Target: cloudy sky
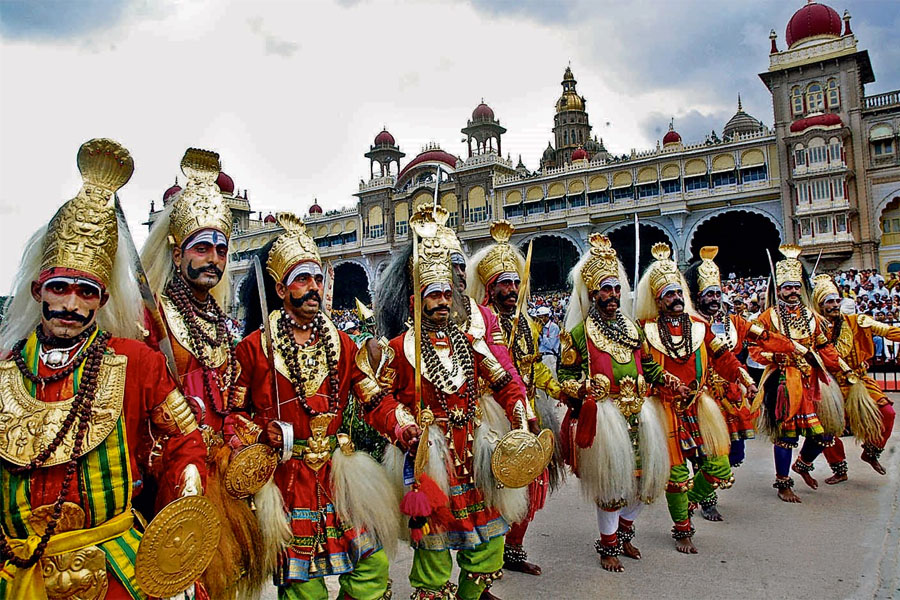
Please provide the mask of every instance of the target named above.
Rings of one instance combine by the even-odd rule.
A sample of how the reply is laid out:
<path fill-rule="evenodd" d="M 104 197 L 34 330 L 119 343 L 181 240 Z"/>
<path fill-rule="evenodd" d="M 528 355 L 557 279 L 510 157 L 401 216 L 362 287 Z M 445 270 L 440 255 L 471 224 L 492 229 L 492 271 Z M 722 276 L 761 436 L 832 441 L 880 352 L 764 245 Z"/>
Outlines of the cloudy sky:
<path fill-rule="evenodd" d="M 0 266 L 0 295 L 8 289 L 26 238 L 80 187 L 74 158 L 79 144 L 92 137 L 112 137 L 127 146 L 136 160 L 136 173 L 120 195 L 140 245 L 148 207 L 174 180 L 183 151 L 191 146 L 215 150 L 239 189 L 248 189 L 253 209 L 305 211 L 315 196 L 326 209 L 353 204 L 360 177 L 368 178 L 368 160 L 362 156 L 384 124 L 410 159 L 429 141 L 454 154 L 465 153 L 459 130 L 483 97 L 507 129 L 502 148 L 534 169 L 551 135 L 553 110 L 564 68 L 570 62 L 596 132 L 613 154 L 651 148 L 663 134 L 671 116 L 686 142 L 700 141 L 713 128 L 718 132 L 735 110 L 739 92 L 746 111 L 771 125 L 771 99 L 757 75 L 768 67 L 769 29 L 775 29 L 784 50 L 784 26 L 805 0 L 723 2 L 716 0 L 482 0 L 458 1 L 344 0 L 328 1 L 123 0 L 0 0 Z M 900 88 L 900 4 L 893 0 L 835 0 L 830 4 L 841 13 L 848 8 L 861 47 L 869 50 L 877 80 L 866 89 L 869 94 Z"/>

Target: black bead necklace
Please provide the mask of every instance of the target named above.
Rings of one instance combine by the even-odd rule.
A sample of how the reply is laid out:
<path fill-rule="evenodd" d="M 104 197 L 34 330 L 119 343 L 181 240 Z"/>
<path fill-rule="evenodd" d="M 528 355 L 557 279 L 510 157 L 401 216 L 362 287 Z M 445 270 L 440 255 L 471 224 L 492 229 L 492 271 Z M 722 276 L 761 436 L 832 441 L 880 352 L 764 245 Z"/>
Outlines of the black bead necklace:
<path fill-rule="evenodd" d="M 323 414 L 337 414 L 339 407 L 339 395 L 340 383 L 337 365 L 336 350 L 330 337 L 321 334 L 325 329 L 324 319 L 320 312 L 316 315 L 310 328 L 311 332 L 308 340 L 302 346 L 296 342 L 293 335 L 293 330 L 297 325 L 282 307 L 277 324 L 277 333 L 275 341 L 287 367 L 290 380 L 293 386 L 298 403 L 311 418 Z M 328 373 L 328 408 L 324 413 L 314 409 L 309 405 L 305 387 L 306 381 L 300 359 L 300 351 L 318 346 L 323 353 Z"/>
<path fill-rule="evenodd" d="M 453 322 L 448 322 L 447 329 L 451 352 L 450 356 L 453 366 L 453 371 L 448 371 L 441 361 L 430 338 L 423 340 L 422 349 L 422 356 L 435 390 L 436 399 L 454 427 L 464 427 L 469 423 L 476 413 L 478 396 L 475 378 L 475 367 L 473 350 L 464 333 Z M 460 414 L 448 407 L 446 394 L 442 389 L 453 389 L 453 380 L 461 368 L 465 378 L 465 386 L 464 395 L 466 402 L 466 411 Z"/>
<path fill-rule="evenodd" d="M 680 364 L 686 363 L 693 354 L 692 330 L 690 317 L 686 312 L 676 317 L 662 317 L 657 319 L 657 326 L 661 340 L 669 358 Z M 680 342 L 675 342 L 669 328 L 670 323 L 680 326 L 682 334 Z"/>
<path fill-rule="evenodd" d="M 635 349 L 639 347 L 641 342 L 639 335 L 636 331 L 634 337 L 630 334 L 626 319 L 620 310 L 616 310 L 615 320 L 607 320 L 601 317 L 599 312 L 593 306 L 589 313 L 589 317 L 600 330 L 601 334 L 611 341 L 628 348 Z"/>

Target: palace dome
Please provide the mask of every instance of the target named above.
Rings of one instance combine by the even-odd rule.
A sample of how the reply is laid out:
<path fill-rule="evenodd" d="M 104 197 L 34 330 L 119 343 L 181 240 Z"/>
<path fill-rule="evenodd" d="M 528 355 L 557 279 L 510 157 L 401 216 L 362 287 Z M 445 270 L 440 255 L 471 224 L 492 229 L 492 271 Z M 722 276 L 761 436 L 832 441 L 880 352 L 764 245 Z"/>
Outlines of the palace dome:
<path fill-rule="evenodd" d="M 177 178 L 174 185 L 170 187 L 164 192 L 163 197 L 163 202 L 165 203 L 172 197 L 176 194 L 182 191 L 182 187 L 177 184 Z"/>
<path fill-rule="evenodd" d="M 571 159 L 573 162 L 579 160 L 587 160 L 588 155 L 583 147 L 579 147 L 571 154 Z"/>
<path fill-rule="evenodd" d="M 789 48 L 803 40 L 825 36 L 838 38 L 841 34 L 842 19 L 835 10 L 825 5 L 814 2 L 810 2 L 795 12 L 795 13 L 787 24 L 785 38 Z"/>
<path fill-rule="evenodd" d="M 228 175 L 224 172 L 220 172 L 216 180 L 216 183 L 222 193 L 225 194 L 231 195 L 234 193 L 235 185 L 233 179 Z"/>
<path fill-rule="evenodd" d="M 374 142 L 374 146 L 395 146 L 396 144 L 395 139 L 385 128 L 376 136 Z"/>
<path fill-rule="evenodd" d="M 310 215 L 317 214 L 322 214 L 323 210 L 321 206 L 317 204 L 317 199 L 314 199 L 314 203 L 309 208 L 308 212 Z"/>
<path fill-rule="evenodd" d="M 482 101 L 474 110 L 472 114 L 472 121 L 495 121 L 494 111 L 486 104 Z"/>

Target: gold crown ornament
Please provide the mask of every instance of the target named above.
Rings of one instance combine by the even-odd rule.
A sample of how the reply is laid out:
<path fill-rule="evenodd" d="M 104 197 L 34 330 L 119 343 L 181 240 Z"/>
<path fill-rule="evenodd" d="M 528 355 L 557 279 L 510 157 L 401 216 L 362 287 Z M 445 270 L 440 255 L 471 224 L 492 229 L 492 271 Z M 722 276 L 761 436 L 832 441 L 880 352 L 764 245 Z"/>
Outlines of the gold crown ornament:
<path fill-rule="evenodd" d="M 814 306 L 820 308 L 828 296 L 836 295 L 840 298 L 840 293 L 831 276 L 826 274 L 819 274 L 813 280 L 814 286 L 812 294 Z"/>
<path fill-rule="evenodd" d="M 451 284 L 453 279 L 450 257 L 451 249 L 447 242 L 447 236 L 443 234 L 441 230 L 449 215 L 446 209 L 440 206 L 434 207 L 429 205 L 424 208 L 420 206 L 410 220 L 410 224 L 418 239 L 418 265 L 420 292 L 433 283 L 444 283 Z"/>
<path fill-rule="evenodd" d="M 619 264 L 616 252 L 613 248 L 608 237 L 599 233 L 592 233 L 589 238 L 590 248 L 589 252 L 590 256 L 582 266 L 581 277 L 590 292 L 599 290 L 603 281 L 610 277 L 619 277 Z"/>
<path fill-rule="evenodd" d="M 803 269 L 802 264 L 798 259 L 802 251 L 799 246 L 792 244 L 784 244 L 779 247 L 779 251 L 786 257 L 775 265 L 776 286 L 780 286 L 787 282 L 795 282 L 800 283 L 803 279 Z"/>
<path fill-rule="evenodd" d="M 41 266 L 41 271 L 53 268 L 66 268 L 80 271 L 93 275 L 105 286 L 111 281 L 118 240 L 118 231 L 114 200 L 115 192 L 128 182 L 134 170 L 133 160 L 128 150 L 113 140 L 105 139 L 92 139 L 82 145 L 77 153 L 77 164 L 83 180 L 82 186 L 76 197 L 63 204 L 51 220 L 45 236 Z"/>
<path fill-rule="evenodd" d="M 718 246 L 703 246 L 700 250 L 701 263 L 698 268 L 698 290 L 701 295 L 707 289 L 714 286 L 721 288 L 721 283 L 720 270 L 713 260 L 718 252 Z"/>
<path fill-rule="evenodd" d="M 206 229 L 218 230 L 230 239 L 233 225 L 231 209 L 226 205 L 216 182 L 221 169 L 218 153 L 190 147 L 185 153 L 181 163 L 181 169 L 187 179 L 184 187 L 174 205 L 171 213 L 169 229 L 172 243 L 180 247 L 194 232 Z"/>
<path fill-rule="evenodd" d="M 654 298 L 658 297 L 661 291 L 667 286 L 671 284 L 677 284 L 683 288 L 683 278 L 676 264 L 671 258 L 671 250 L 667 243 L 659 242 L 653 245 L 651 249 L 651 255 L 657 260 L 649 266 L 650 272 L 649 285 Z"/>
<path fill-rule="evenodd" d="M 267 270 L 277 282 L 282 282 L 284 278 L 297 264 L 307 261 L 311 261 L 321 265 L 321 259 L 315 242 L 309 234 L 303 221 L 292 213 L 278 213 L 276 217 L 279 225 L 286 231 L 278 237 L 270 250 L 266 265 Z"/>
<path fill-rule="evenodd" d="M 514 226 L 507 220 L 499 220 L 491 223 L 490 232 L 495 244 L 477 266 L 477 274 L 482 284 L 486 286 L 493 278 L 502 273 L 507 272 L 517 273 L 521 279 L 523 275 L 519 270 L 524 263 L 524 259 L 519 252 L 509 241 L 515 230 Z"/>

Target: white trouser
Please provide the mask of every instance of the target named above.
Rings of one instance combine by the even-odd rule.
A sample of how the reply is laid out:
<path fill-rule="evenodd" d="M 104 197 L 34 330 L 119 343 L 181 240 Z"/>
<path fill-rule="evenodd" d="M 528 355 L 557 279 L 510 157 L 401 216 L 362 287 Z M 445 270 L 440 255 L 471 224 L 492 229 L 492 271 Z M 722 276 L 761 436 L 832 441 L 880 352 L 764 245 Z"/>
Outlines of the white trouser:
<path fill-rule="evenodd" d="M 597 509 L 598 528 L 601 535 L 611 535 L 617 532 L 620 518 L 630 521 L 634 521 L 640 513 L 644 505 L 642 501 L 636 501 L 621 509 L 612 511 L 606 511 L 599 507 Z"/>

